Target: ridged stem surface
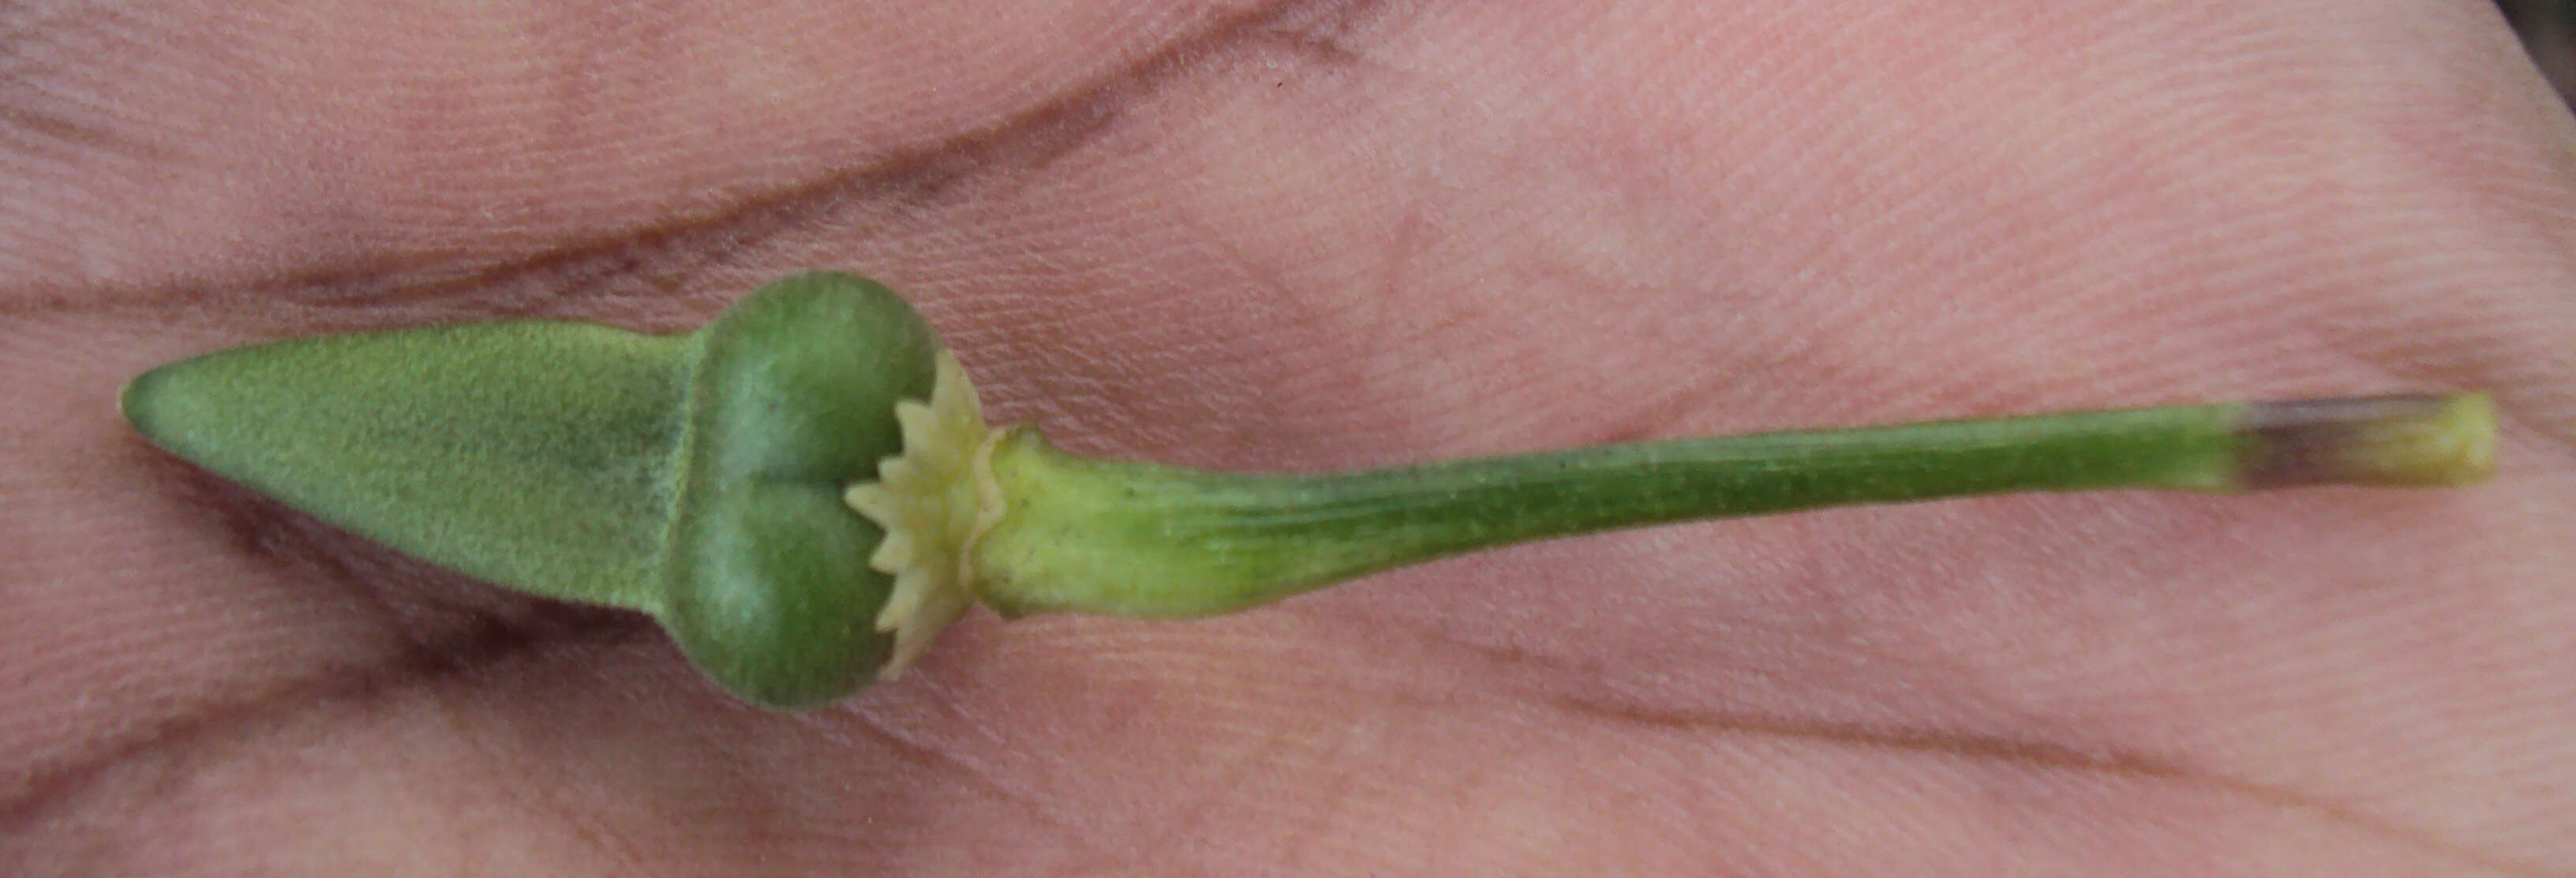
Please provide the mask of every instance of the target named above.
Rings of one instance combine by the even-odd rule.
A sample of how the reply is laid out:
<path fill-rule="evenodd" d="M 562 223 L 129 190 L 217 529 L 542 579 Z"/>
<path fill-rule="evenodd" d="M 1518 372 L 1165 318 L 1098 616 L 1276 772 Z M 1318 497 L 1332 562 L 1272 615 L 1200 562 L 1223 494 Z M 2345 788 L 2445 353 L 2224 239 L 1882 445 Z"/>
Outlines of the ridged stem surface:
<path fill-rule="evenodd" d="M 2484 476 L 2492 453 L 2492 413 L 2484 397 L 2466 394 L 2179 406 L 1654 442 L 1317 475 L 1219 473 L 1072 457 L 1027 430 L 1003 437 L 993 453 L 990 473 L 1009 507 L 971 549 L 983 599 L 1005 613 L 1072 611 L 1155 617 L 1203 616 L 1255 605 L 1370 572 L 1493 546 L 1678 521 L 2008 492 L 2131 489 L 2219 491 L 2320 483 L 2451 485 Z"/>

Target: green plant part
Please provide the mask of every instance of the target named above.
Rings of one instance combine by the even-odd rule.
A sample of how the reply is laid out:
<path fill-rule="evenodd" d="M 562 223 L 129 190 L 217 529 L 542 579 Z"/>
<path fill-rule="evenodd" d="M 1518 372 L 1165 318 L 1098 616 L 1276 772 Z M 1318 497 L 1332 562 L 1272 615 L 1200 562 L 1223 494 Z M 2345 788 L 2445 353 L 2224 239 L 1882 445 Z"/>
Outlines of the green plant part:
<path fill-rule="evenodd" d="M 694 333 L 655 336 L 573 322 L 508 322 L 307 338 L 218 352 L 151 370 L 126 386 L 120 405 L 144 437 L 207 469 L 396 549 L 521 592 L 650 613 L 712 679 L 743 698 L 780 708 L 825 705 L 903 667 L 975 602 L 1009 615 L 1063 611 L 1165 618 L 1224 614 L 1380 570 L 1492 546 L 1675 521 L 2016 491 L 2148 488 L 2220 492 L 2314 484 L 2445 486 L 2486 477 L 2495 446 L 2492 405 L 2483 394 L 2423 395 L 2179 406 L 1656 442 L 1319 475 L 1219 473 L 1068 456 L 1027 426 L 987 429 L 965 374 L 918 314 L 885 287 L 847 274 L 809 273 L 767 285 Z"/>
<path fill-rule="evenodd" d="M 872 624 L 892 582 L 867 564 L 883 533 L 842 504 L 841 493 L 901 450 L 896 402 L 931 394 L 937 339 L 909 306 L 879 284 L 819 273 L 772 284 L 692 334 L 658 336 L 569 322 L 509 322 L 312 338 L 227 350 L 155 369 L 131 381 L 120 396 L 125 415 L 151 441 L 218 474 L 396 549 L 493 583 L 544 596 L 642 611 L 658 618 L 697 665 L 727 688 L 761 704 L 819 705 L 863 686 L 886 660 L 894 638 Z"/>

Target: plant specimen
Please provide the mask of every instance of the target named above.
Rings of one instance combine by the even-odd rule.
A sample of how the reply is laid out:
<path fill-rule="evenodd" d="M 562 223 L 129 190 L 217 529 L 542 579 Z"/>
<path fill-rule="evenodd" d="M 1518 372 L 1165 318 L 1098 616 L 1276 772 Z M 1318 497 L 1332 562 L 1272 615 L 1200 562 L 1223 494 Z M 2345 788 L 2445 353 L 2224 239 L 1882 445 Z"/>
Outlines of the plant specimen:
<path fill-rule="evenodd" d="M 2403 486 L 2464 485 L 2489 473 L 2495 442 L 2491 401 L 2474 393 L 2175 406 L 1654 442 L 1315 475 L 1208 472 L 1066 455 L 1028 426 L 988 429 L 964 372 L 913 308 L 881 284 L 819 271 L 769 284 L 695 332 L 658 336 L 575 322 L 516 321 L 304 338 L 221 351 L 161 367 L 132 380 L 119 403 L 143 436 L 198 465 L 385 545 L 513 590 L 651 614 L 701 669 L 738 696 L 780 708 L 827 704 L 916 659 L 941 629 L 976 602 L 1008 615 L 1061 611 L 1192 618 L 1232 612 L 1383 569 L 1492 546 L 1675 521 L 2015 491 L 2155 488 L 2217 492 L 2328 483 Z"/>

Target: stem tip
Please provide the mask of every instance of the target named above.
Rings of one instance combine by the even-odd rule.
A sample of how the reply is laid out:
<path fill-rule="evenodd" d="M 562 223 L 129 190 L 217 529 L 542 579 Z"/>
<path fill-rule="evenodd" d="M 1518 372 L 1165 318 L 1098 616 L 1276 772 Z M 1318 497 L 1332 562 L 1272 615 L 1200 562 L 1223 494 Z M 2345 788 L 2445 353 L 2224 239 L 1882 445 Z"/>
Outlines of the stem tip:
<path fill-rule="evenodd" d="M 2245 443 L 2241 473 L 2246 487 L 2274 487 L 2323 483 L 2411 487 L 2455 486 L 2481 481 L 2493 472 L 2496 441 L 2494 402 L 2484 393 L 2414 394 L 2256 403 L 2248 406 L 2236 432 Z"/>

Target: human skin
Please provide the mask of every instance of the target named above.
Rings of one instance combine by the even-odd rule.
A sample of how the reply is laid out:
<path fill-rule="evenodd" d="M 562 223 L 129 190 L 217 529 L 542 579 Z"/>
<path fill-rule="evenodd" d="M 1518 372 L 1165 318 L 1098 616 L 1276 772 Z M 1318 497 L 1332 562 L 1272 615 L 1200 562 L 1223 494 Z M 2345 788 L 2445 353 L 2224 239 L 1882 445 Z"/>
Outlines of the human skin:
<path fill-rule="evenodd" d="M 103 4 L 0 7 L 0 645 L 0 872 L 11 874 L 920 874 L 2534 875 L 2576 872 L 2576 476 L 2576 132 L 2487 2 L 1587 2 L 1194 6 L 771 3 Z M 821 712 L 769 713 L 720 694 L 645 619 L 527 599 L 397 556 L 152 450 L 114 414 L 115 388 L 150 365 L 221 347 L 319 332 L 534 315 L 678 330 L 774 276 L 817 265 L 864 271 L 910 294 L 973 371 L 997 422 L 1032 420 L 1073 450 L 1194 465 L 1306 470 L 1686 435 L 2205 400 L 2488 388 L 2501 404 L 2500 475 L 2471 490 L 2018 496 L 1688 525 L 1532 545 L 1407 569 L 1221 620 L 1181 623 L 971 614 L 905 675 Z"/>

